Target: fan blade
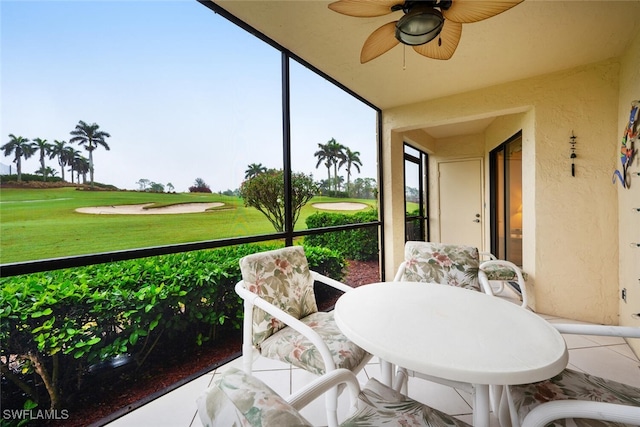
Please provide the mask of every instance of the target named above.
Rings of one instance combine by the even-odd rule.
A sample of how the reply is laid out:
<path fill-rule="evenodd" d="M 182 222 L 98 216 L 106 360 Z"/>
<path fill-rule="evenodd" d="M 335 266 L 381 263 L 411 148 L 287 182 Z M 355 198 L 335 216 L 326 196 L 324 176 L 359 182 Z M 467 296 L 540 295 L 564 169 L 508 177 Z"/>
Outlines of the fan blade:
<path fill-rule="evenodd" d="M 400 43 L 395 37 L 395 29 L 397 21 L 393 21 L 382 26 L 377 29 L 368 37 L 363 46 L 360 58 L 361 63 L 363 64 L 385 53 Z"/>
<path fill-rule="evenodd" d="M 404 0 L 339 0 L 328 5 L 329 9 L 342 14 L 355 17 L 374 17 L 386 15 L 392 12 L 391 7 L 399 4 L 403 4 Z"/>
<path fill-rule="evenodd" d="M 424 56 L 435 59 L 446 60 L 451 58 L 456 49 L 462 33 L 462 24 L 460 23 L 445 20 L 444 25 L 439 35 L 431 41 L 425 44 L 413 47 L 416 52 Z"/>
<path fill-rule="evenodd" d="M 497 15 L 515 6 L 524 0 L 496 0 L 492 1 L 476 0 L 453 0 L 451 7 L 447 10 L 443 10 L 442 12 L 445 19 L 460 23 L 471 23 L 480 21 Z"/>

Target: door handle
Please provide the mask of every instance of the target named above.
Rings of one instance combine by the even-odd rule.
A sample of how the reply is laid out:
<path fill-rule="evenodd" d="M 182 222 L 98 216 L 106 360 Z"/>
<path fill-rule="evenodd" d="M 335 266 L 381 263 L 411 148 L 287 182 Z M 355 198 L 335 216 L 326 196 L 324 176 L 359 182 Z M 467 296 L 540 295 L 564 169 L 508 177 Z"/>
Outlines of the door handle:
<path fill-rule="evenodd" d="M 480 219 L 474 219 L 473 222 L 478 223 L 480 222 Z"/>

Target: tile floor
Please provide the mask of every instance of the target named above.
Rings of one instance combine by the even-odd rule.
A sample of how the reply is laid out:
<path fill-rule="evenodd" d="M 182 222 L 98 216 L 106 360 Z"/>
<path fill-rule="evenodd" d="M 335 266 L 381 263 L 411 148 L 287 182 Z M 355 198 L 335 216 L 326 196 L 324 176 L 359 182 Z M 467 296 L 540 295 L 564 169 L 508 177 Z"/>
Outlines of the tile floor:
<path fill-rule="evenodd" d="M 199 394 L 213 383 L 218 375 L 230 366 L 241 368 L 241 357 L 191 382 L 108 424 L 111 427 L 133 427 L 156 426 L 181 427 L 202 427 L 197 411 L 195 400 Z M 605 337 L 565 335 L 570 356 L 569 365 L 572 369 L 583 371 L 635 386 L 640 388 L 640 361 L 622 339 Z M 410 397 L 471 423 L 471 414 L 470 395 L 448 387 L 418 379 L 410 378 L 409 389 Z M 287 396 L 312 380 L 315 376 L 286 364 L 259 357 L 254 364 L 254 375 L 262 380 L 282 396 Z M 301 412 L 312 423 L 319 426 L 326 425 L 324 409 L 324 400 L 321 396 Z M 379 360 L 375 357 L 358 376 L 362 384 L 370 377 L 380 377 Z M 348 410 L 348 393 L 342 393 L 339 402 L 339 416 Z M 544 316 L 549 322 L 568 323 L 567 320 Z M 492 426 L 498 426 L 497 419 L 492 415 Z"/>

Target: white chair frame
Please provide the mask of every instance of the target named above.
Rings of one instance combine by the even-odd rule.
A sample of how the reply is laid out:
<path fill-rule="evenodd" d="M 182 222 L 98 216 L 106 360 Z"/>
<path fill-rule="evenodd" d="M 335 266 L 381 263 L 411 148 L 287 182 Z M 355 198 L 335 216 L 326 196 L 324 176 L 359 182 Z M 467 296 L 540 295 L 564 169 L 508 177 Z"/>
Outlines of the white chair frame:
<path fill-rule="evenodd" d="M 244 300 L 243 339 L 242 349 L 243 357 L 243 370 L 251 375 L 254 351 L 253 338 L 253 313 L 254 307 L 258 307 L 309 339 L 318 350 L 325 365 L 325 372 L 328 373 L 337 370 L 331 352 L 319 334 L 298 319 L 266 301 L 258 295 L 246 289 L 244 281 L 239 281 L 235 287 L 235 291 Z M 326 398 L 327 420 L 329 427 L 334 427 L 338 425 L 337 418 L 337 399 L 340 391 L 337 387 L 327 391 Z M 314 283 L 321 283 L 347 293 L 354 288 L 314 271 L 310 270 Z M 372 356 L 370 354 L 352 371 L 357 373 L 368 363 Z"/>
<path fill-rule="evenodd" d="M 485 293 L 489 293 L 491 295 L 502 292 L 504 284 L 501 280 L 500 287 L 495 291 L 490 285 L 489 280 L 485 271 L 486 267 L 496 265 L 512 269 L 516 275 L 518 284 L 521 291 L 521 306 L 524 308 L 528 308 L 528 300 L 526 286 L 524 278 L 521 269 L 516 265 L 510 261 L 494 259 L 489 260 L 480 263 L 478 275 L 479 276 L 479 280 Z"/>
<path fill-rule="evenodd" d="M 582 418 L 625 423 L 637 426 L 640 421 L 640 407 L 635 406 L 582 400 L 561 400 L 542 403 L 529 412 L 520 424 L 509 386 L 505 386 L 499 410 L 500 426 L 523 427 L 532 427 L 543 426 L 554 420 L 569 418 Z M 558 324 L 553 325 L 560 333 L 567 334 L 590 335 L 629 338 L 640 338 L 640 327 L 580 324 Z"/>

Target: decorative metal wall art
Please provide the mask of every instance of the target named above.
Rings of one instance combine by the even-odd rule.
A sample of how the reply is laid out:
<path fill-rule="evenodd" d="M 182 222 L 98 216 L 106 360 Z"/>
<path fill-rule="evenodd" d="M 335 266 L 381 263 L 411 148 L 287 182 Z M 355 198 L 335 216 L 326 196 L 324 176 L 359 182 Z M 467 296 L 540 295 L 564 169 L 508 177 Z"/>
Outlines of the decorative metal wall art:
<path fill-rule="evenodd" d="M 615 171 L 611 181 L 615 183 L 618 178 L 623 188 L 630 188 L 630 176 L 628 172 L 628 168 L 632 163 L 637 149 L 633 146 L 638 137 L 638 113 L 640 105 L 640 100 L 632 101 L 630 114 L 628 123 L 624 130 L 622 140 L 620 153 L 621 169 Z"/>

